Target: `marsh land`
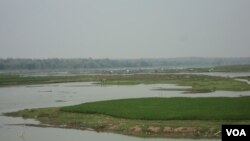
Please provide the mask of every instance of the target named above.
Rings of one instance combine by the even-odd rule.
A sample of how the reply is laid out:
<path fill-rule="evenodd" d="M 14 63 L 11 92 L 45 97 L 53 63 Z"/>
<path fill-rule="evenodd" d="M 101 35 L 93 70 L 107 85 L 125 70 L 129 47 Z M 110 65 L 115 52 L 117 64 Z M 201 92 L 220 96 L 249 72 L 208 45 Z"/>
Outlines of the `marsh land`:
<path fill-rule="evenodd" d="M 74 82 L 90 82 L 94 85 L 102 87 L 117 86 L 126 86 L 130 87 L 138 85 L 170 84 L 174 84 L 181 87 L 170 88 L 168 87 L 157 87 L 150 90 L 155 91 L 171 93 L 176 91 L 182 93 L 183 95 L 188 94 L 199 95 L 191 98 L 185 97 L 173 97 L 167 98 L 161 97 L 135 98 L 108 100 L 94 102 L 94 101 L 76 105 L 59 107 L 28 109 L 12 112 L 5 113 L 5 115 L 10 116 L 36 119 L 42 123 L 37 125 L 27 124 L 29 126 L 55 127 L 62 128 L 70 128 L 86 130 L 92 130 L 100 132 L 109 132 L 142 137 L 160 137 L 191 138 L 220 138 L 221 124 L 250 124 L 250 119 L 249 106 L 250 100 L 248 96 L 222 97 L 198 97 L 207 94 L 223 91 L 228 92 L 249 92 L 250 86 L 247 82 L 237 80 L 242 79 L 248 81 L 249 76 L 239 77 L 229 77 L 213 76 L 189 73 L 187 74 L 176 73 L 160 73 L 138 74 L 105 74 L 91 75 L 69 76 L 25 76 L 9 74 L 0 74 L 0 87 L 23 85 L 35 86 L 43 84 L 52 84 Z M 44 90 L 41 92 L 52 92 L 52 90 Z M 83 84 L 77 87 L 85 87 Z M 56 100 L 59 102 L 65 102 L 62 100 Z M 221 67 L 225 69 L 230 67 Z"/>

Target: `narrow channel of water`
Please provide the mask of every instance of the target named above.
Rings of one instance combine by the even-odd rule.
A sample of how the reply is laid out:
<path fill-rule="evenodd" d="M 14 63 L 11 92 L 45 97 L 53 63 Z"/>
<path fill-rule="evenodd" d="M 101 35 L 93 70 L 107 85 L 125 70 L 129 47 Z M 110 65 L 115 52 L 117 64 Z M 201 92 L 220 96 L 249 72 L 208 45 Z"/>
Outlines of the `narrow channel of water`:
<path fill-rule="evenodd" d="M 179 74 L 187 74 L 202 75 L 217 76 L 226 77 L 237 77 L 250 76 L 250 72 L 203 72 L 199 73 L 176 73 Z"/>

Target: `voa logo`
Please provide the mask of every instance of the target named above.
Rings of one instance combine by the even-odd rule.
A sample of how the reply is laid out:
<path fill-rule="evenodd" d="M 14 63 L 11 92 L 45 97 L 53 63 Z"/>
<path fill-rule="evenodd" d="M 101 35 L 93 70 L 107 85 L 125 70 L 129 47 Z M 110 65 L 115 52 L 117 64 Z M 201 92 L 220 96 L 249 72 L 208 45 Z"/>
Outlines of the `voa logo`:
<path fill-rule="evenodd" d="M 232 136 L 230 135 L 237 136 L 246 136 L 246 133 L 244 129 L 238 130 L 240 129 L 226 129 L 227 136 Z"/>

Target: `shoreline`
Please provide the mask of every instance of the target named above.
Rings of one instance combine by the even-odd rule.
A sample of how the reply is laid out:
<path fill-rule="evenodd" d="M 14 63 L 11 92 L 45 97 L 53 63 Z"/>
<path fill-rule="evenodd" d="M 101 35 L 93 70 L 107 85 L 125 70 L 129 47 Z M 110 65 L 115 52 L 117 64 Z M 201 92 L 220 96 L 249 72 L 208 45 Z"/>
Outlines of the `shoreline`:
<path fill-rule="evenodd" d="M 48 110 L 48 107 L 44 109 L 37 109 L 25 110 L 9 113 L 4 113 L 3 116 L 17 117 L 21 117 L 25 119 L 34 119 L 40 122 L 40 124 L 11 124 L 15 126 L 21 125 L 46 128 L 56 128 L 73 129 L 100 132 L 112 133 L 125 135 L 146 138 L 176 138 L 199 139 L 218 139 L 221 137 L 219 127 L 220 129 L 220 121 L 208 121 L 178 120 L 170 120 L 166 121 L 152 120 L 135 120 L 120 118 L 113 117 L 105 115 L 93 114 L 84 114 L 81 116 L 94 119 L 89 121 L 84 126 L 81 122 L 74 121 L 74 117 L 76 113 L 67 113 L 73 120 L 65 122 L 58 120 L 59 119 L 45 117 L 44 113 L 41 111 Z M 55 111 L 48 114 L 55 114 L 54 112 L 58 112 L 58 108 L 49 108 L 49 109 Z M 31 115 L 27 116 L 26 114 L 30 114 L 30 112 L 38 112 L 38 115 Z M 196 124 L 201 124 L 206 127 L 200 127 Z M 61 114 L 65 114 L 65 112 L 60 113 L 56 113 L 60 115 Z M 92 121 L 98 119 L 100 120 L 96 122 Z M 210 127 L 204 125 L 210 125 L 214 125 Z"/>
<path fill-rule="evenodd" d="M 177 118 L 181 116 L 182 117 L 189 116 L 191 112 L 180 112 L 184 115 L 177 115 L 172 119 L 168 119 L 167 117 L 163 119 L 160 118 L 156 115 L 151 115 L 154 117 L 151 119 L 141 119 L 125 117 L 112 116 L 107 114 L 102 114 L 97 112 L 91 113 L 83 112 L 65 111 L 64 107 L 53 107 L 50 108 L 27 109 L 15 112 L 5 113 L 2 115 L 6 116 L 17 117 L 21 117 L 25 119 L 34 119 L 40 122 L 40 124 L 34 125 L 27 125 L 30 126 L 45 127 L 66 128 L 84 130 L 89 130 L 97 132 L 104 132 L 120 134 L 132 136 L 142 137 L 149 138 L 153 137 L 162 138 L 188 138 L 211 139 L 217 139 L 221 137 L 221 124 L 250 124 L 249 116 L 242 117 L 238 114 L 238 118 L 231 118 L 226 115 L 220 115 L 216 118 L 212 116 L 210 118 L 211 114 L 206 114 L 203 118 L 204 114 L 200 113 L 198 117 L 190 118 Z M 245 99 L 243 98 L 229 98 L 230 100 L 239 99 Z M 184 106 L 184 107 L 193 109 L 192 106 Z M 202 112 L 204 108 L 200 107 L 200 111 Z M 243 105 L 247 106 L 248 100 Z M 94 103 L 95 105 L 103 102 L 101 102 Z M 242 101 L 237 103 L 241 105 Z M 183 103 L 191 103 L 187 101 Z M 147 117 L 147 113 L 151 111 L 149 111 L 145 113 Z M 172 103 L 175 100 L 171 99 Z M 223 102 L 225 100 L 220 98 Z M 165 107 L 163 107 L 164 112 L 165 111 Z M 71 106 L 68 107 L 72 110 Z M 216 102 L 217 98 L 214 98 Z M 128 100 L 129 103 L 132 100 Z M 206 103 L 205 106 L 209 106 Z M 105 110 L 108 112 L 111 110 Z M 197 99 L 198 101 L 201 99 Z M 100 106 L 102 107 L 106 105 Z M 142 104 L 145 105 L 146 103 Z"/>

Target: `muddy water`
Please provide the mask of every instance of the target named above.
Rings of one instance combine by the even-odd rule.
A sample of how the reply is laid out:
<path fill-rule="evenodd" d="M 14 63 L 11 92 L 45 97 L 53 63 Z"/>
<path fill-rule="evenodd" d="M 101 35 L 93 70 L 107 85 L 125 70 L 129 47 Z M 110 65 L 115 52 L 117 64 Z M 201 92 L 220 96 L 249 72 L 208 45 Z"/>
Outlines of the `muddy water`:
<path fill-rule="evenodd" d="M 85 102 L 104 100 L 126 98 L 149 97 L 177 97 L 181 96 L 190 97 L 223 96 L 233 96 L 250 95 L 250 92 L 230 92 L 222 91 L 206 94 L 183 94 L 179 91 L 157 91 L 151 90 L 157 88 L 187 88 L 173 85 L 158 84 L 152 85 L 146 85 L 120 86 L 107 86 L 95 85 L 91 83 L 63 83 L 59 84 L 50 84 L 36 85 L 22 86 L 0 87 L 0 113 L 14 111 L 27 108 L 49 107 L 56 106 L 61 106 L 77 104 Z M 110 141 L 114 140 L 125 141 L 140 141 L 144 140 L 153 141 L 157 140 L 172 141 L 189 141 L 189 139 L 158 139 L 152 138 L 148 139 L 132 137 L 108 133 L 97 133 L 93 131 L 82 131 L 70 129 L 47 128 L 31 127 L 16 125 L 9 125 L 12 124 L 26 124 L 30 123 L 35 124 L 40 124 L 36 121 L 31 119 L 27 120 L 20 118 L 15 118 L 3 116 L 0 116 L 0 140 L 7 141 L 38 141 L 42 140 L 65 141 L 81 141 L 85 140 L 92 141 Z M 202 141 L 207 141 L 203 139 L 199 139 Z"/>

